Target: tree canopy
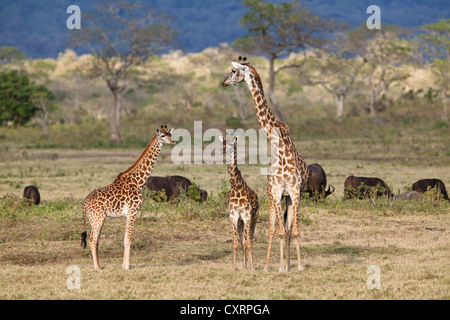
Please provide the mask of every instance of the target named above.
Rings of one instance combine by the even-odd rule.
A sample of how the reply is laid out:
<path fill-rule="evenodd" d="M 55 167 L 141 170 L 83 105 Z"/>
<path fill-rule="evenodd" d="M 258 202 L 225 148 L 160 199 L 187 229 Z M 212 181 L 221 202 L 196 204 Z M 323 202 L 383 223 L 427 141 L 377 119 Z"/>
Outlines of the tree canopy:
<path fill-rule="evenodd" d="M 261 54 L 268 57 L 269 61 L 269 82 L 268 91 L 269 99 L 274 109 L 275 114 L 279 120 L 283 120 L 282 112 L 274 96 L 275 79 L 277 74 L 282 70 L 289 68 L 298 68 L 302 66 L 306 60 L 298 61 L 282 66 L 277 69 L 275 67 L 275 60 L 288 55 L 294 52 L 304 51 L 307 47 L 319 47 L 326 41 L 325 34 L 331 32 L 338 26 L 332 20 L 328 20 L 315 14 L 297 2 L 281 2 L 278 4 L 261 0 L 244 0 L 243 4 L 249 7 L 249 12 L 243 15 L 241 20 L 241 24 L 247 32 L 243 37 L 237 39 L 234 44 L 236 48 L 244 52 L 249 53 Z"/>
<path fill-rule="evenodd" d="M 139 2 L 135 3 L 119 0 L 103 0 L 93 13 L 85 14 L 84 24 L 82 28 L 73 34 L 72 41 L 76 46 L 87 46 L 92 54 L 92 65 L 88 72 L 88 76 L 103 78 L 114 97 L 114 103 L 110 108 L 110 141 L 115 142 L 121 142 L 120 129 L 120 116 L 122 108 L 122 94 L 128 87 L 127 81 L 133 68 L 139 65 L 149 57 L 165 50 L 174 38 L 175 32 L 168 24 L 167 16 L 157 13 L 149 7 Z"/>
<path fill-rule="evenodd" d="M 38 96 L 44 96 L 50 100 L 54 99 L 53 93 L 43 85 L 36 85 L 30 82 L 29 78 L 26 74 L 21 74 L 16 70 L 9 71 L 0 73 L 0 122 L 11 121 L 16 125 L 22 125 L 28 122 L 38 110 L 38 108 L 35 104 L 36 98 Z"/>

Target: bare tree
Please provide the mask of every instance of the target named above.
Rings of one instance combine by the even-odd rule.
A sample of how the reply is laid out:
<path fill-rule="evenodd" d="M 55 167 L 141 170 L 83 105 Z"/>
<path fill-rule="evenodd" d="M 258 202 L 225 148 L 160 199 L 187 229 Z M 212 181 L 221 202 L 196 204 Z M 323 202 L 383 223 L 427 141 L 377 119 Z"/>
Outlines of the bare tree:
<path fill-rule="evenodd" d="M 436 84 L 441 92 L 441 96 L 443 111 L 443 120 L 447 122 L 449 117 L 447 107 L 447 99 L 449 95 L 450 85 L 450 19 L 440 19 L 438 23 L 434 23 L 422 26 L 422 27 L 426 32 L 420 36 L 422 46 L 420 47 L 421 57 L 426 62 L 426 66 L 436 77 Z"/>
<path fill-rule="evenodd" d="M 114 96 L 114 103 L 110 110 L 110 141 L 115 142 L 121 142 L 120 129 L 120 118 L 123 105 L 122 94 L 127 88 L 129 79 L 133 68 L 143 63 L 148 57 L 159 53 L 166 49 L 173 40 L 176 32 L 169 26 L 165 15 L 155 13 L 151 8 L 139 2 L 135 3 L 119 0 L 103 0 L 100 5 L 96 7 L 96 11 L 88 14 L 84 14 L 82 29 L 74 31 L 72 39 L 74 45 L 88 47 L 92 55 L 91 67 L 88 71 L 89 76 L 103 79 Z"/>
<path fill-rule="evenodd" d="M 317 54 L 317 58 L 309 60 L 314 74 L 308 76 L 305 74 L 307 84 L 319 84 L 328 92 L 333 95 L 336 105 L 336 117 L 339 122 L 344 118 L 344 107 L 347 96 L 354 90 L 355 80 L 360 76 L 360 72 L 366 61 L 359 57 L 352 52 L 352 48 L 349 42 L 349 38 L 347 33 L 338 33 L 333 42 L 329 42 L 325 48 L 326 52 Z"/>
<path fill-rule="evenodd" d="M 34 104 L 37 110 L 34 117 L 36 122 L 42 127 L 44 136 L 48 134 L 49 117 L 51 112 L 53 112 L 57 109 L 57 105 L 54 102 L 55 97 L 51 91 L 42 86 L 40 86 L 36 92 L 32 95 L 31 100 Z"/>
<path fill-rule="evenodd" d="M 365 63 L 361 71 L 361 78 L 366 87 L 369 92 L 369 110 L 372 118 L 376 118 L 376 102 L 384 91 L 394 82 L 406 79 L 409 75 L 404 71 L 402 71 L 400 67 L 409 60 L 411 52 L 410 42 L 402 37 L 404 30 L 396 26 L 390 26 L 386 25 L 381 29 L 374 29 L 370 30 L 363 26 L 357 30 L 349 32 L 349 40 L 352 45 L 352 52 L 362 58 Z"/>

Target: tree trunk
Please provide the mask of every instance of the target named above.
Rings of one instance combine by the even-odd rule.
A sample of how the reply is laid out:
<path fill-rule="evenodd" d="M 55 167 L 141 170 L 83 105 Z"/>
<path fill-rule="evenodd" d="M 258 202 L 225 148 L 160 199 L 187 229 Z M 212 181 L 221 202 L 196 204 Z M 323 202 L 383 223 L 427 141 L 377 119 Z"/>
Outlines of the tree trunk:
<path fill-rule="evenodd" d="M 114 96 L 114 104 L 110 114 L 110 141 L 114 143 L 118 143 L 122 142 L 122 140 L 120 134 L 120 118 L 122 106 L 122 100 L 120 92 L 117 90 L 112 90 L 112 92 Z"/>
<path fill-rule="evenodd" d="M 43 133 L 44 135 L 48 135 L 48 123 L 49 111 L 44 109 L 44 112 L 42 121 L 42 125 Z"/>
<path fill-rule="evenodd" d="M 443 120 L 446 122 L 448 122 L 448 116 L 446 100 L 446 95 L 445 90 L 443 87 L 441 93 L 442 98 L 443 114 Z"/>
<path fill-rule="evenodd" d="M 376 105 L 375 107 L 376 99 L 376 93 L 373 91 L 372 91 L 370 99 L 369 107 L 370 113 L 371 118 L 376 118 Z"/>
<path fill-rule="evenodd" d="M 274 65 L 275 57 L 271 56 L 269 60 L 269 85 L 268 94 L 269 100 L 273 109 L 275 116 L 279 121 L 283 121 L 283 117 L 281 111 L 281 110 L 277 102 L 274 94 L 275 86 L 275 76 Z"/>
<path fill-rule="evenodd" d="M 344 116 L 344 110 L 345 94 L 335 94 L 335 98 L 337 110 L 337 119 L 338 121 L 342 121 Z"/>

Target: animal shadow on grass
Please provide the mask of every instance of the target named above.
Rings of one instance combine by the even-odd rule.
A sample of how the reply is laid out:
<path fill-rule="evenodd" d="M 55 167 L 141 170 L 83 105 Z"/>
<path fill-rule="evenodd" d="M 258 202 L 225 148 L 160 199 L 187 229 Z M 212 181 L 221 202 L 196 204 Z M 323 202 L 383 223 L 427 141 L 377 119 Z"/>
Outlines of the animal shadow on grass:
<path fill-rule="evenodd" d="M 211 253 L 205 254 L 195 254 L 190 258 L 182 260 L 176 263 L 177 266 L 185 266 L 194 264 L 198 263 L 202 261 L 215 261 L 225 257 L 232 254 L 232 250 L 226 249 L 225 249 L 221 251 L 212 251 Z"/>
<path fill-rule="evenodd" d="M 162 263 L 156 264 L 148 263 L 133 265 L 132 264 L 131 269 L 135 269 L 152 267 L 173 266 L 187 266 L 199 263 L 203 261 L 215 261 L 230 255 L 232 254 L 232 250 L 226 249 L 221 251 L 213 251 L 207 254 L 194 254 L 190 257 L 182 260 L 169 263 Z"/>

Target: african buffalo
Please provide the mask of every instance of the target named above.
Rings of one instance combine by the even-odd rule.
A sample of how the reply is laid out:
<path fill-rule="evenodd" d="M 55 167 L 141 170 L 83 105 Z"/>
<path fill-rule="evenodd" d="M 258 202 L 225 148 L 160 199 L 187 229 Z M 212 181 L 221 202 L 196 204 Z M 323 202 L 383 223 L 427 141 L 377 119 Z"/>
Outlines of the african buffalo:
<path fill-rule="evenodd" d="M 180 188 L 188 192 L 188 189 L 192 184 L 190 180 L 184 177 L 174 175 L 176 176 L 169 176 L 165 177 L 153 176 L 149 177 L 149 178 L 144 185 L 144 187 L 150 190 L 159 192 L 165 189 L 165 194 L 168 201 L 172 201 L 180 195 Z M 197 188 L 200 194 L 200 198 L 196 200 L 202 202 L 207 199 L 207 191 Z"/>
<path fill-rule="evenodd" d="M 327 191 L 326 189 L 327 181 L 325 172 L 322 167 L 318 164 L 312 164 L 307 166 L 309 172 L 309 176 L 308 181 L 306 188 L 305 193 L 309 193 L 310 198 L 317 199 L 321 198 L 323 199 L 335 191 L 335 187 L 330 184 Z M 331 192 L 331 188 L 333 189 Z"/>
<path fill-rule="evenodd" d="M 437 179 L 423 179 L 416 182 L 412 185 L 412 190 L 415 191 L 422 193 L 435 188 L 440 191 L 443 195 L 445 200 L 446 200 L 450 201 L 450 200 L 447 193 L 445 185 L 441 180 Z"/>
<path fill-rule="evenodd" d="M 23 198 L 27 199 L 27 201 L 31 204 L 33 204 L 38 205 L 40 202 L 40 194 L 36 186 L 31 185 L 26 187 L 25 188 L 23 194 Z"/>
<path fill-rule="evenodd" d="M 356 177 L 352 175 L 347 178 L 344 183 L 344 193 L 345 199 L 357 198 L 362 199 L 367 198 L 371 198 L 372 193 L 378 197 L 387 196 L 390 198 L 396 198 L 387 185 L 384 181 L 378 178 L 374 177 Z"/>

